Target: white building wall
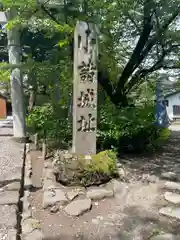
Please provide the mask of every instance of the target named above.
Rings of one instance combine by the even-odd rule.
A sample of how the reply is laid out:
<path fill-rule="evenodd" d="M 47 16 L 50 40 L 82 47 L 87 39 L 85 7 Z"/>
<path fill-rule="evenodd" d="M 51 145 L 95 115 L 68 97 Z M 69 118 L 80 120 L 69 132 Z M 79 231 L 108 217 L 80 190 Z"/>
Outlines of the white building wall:
<path fill-rule="evenodd" d="M 164 99 L 169 101 L 167 102 L 169 103 L 167 107 L 167 113 L 170 119 L 173 120 L 173 106 L 175 105 L 179 105 L 180 107 L 180 93 L 179 93 L 172 95 Z M 180 115 L 179 116 L 180 118 Z"/>

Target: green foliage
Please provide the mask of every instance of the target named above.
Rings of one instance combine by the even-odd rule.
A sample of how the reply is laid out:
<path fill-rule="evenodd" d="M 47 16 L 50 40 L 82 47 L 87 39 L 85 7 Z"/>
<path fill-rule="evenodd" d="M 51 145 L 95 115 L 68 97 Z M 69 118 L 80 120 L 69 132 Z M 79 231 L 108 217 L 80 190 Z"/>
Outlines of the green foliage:
<path fill-rule="evenodd" d="M 114 151 L 106 150 L 107 151 L 103 151 L 95 155 L 91 155 L 92 160 L 86 165 L 85 170 L 86 171 L 87 171 L 90 173 L 101 173 L 109 175 L 116 174 L 117 172 L 116 163 L 117 157 Z"/>
<path fill-rule="evenodd" d="M 82 173 L 81 178 L 80 176 L 80 181 L 83 186 L 98 185 L 106 182 L 113 178 L 118 176 L 116 163 L 117 161 L 117 157 L 114 151 L 106 150 L 95 155 L 91 155 L 92 160 L 88 161 L 81 157 L 79 160 L 80 160 L 80 170 Z"/>
<path fill-rule="evenodd" d="M 139 106 L 118 110 L 113 107 L 110 103 L 100 109 L 100 113 L 99 115 L 100 119 L 99 123 L 98 140 L 98 147 L 101 149 L 117 148 L 121 152 L 140 152 L 145 151 L 150 148 L 154 149 L 164 143 L 164 142 L 169 136 L 169 130 L 165 129 L 158 129 L 154 124 L 154 115 L 155 111 L 153 103 L 149 102 L 150 103 L 145 103 Z"/>
<path fill-rule="evenodd" d="M 52 147 L 59 146 L 67 145 L 68 143 L 71 139 L 71 127 L 66 116 L 67 112 L 67 110 L 62 108 L 62 107 L 55 106 L 55 107 L 50 104 L 44 104 L 43 106 L 39 107 L 35 107 L 32 111 L 27 117 L 27 127 L 29 128 L 29 132 L 34 133 L 38 133 L 39 137 L 43 139 L 46 139 L 48 146 Z"/>
<path fill-rule="evenodd" d="M 99 153 L 95 155 L 91 155 L 89 159 L 86 159 L 86 156 L 82 155 L 73 154 L 60 152 L 57 150 L 54 156 L 53 164 L 54 172 L 56 176 L 57 181 L 58 181 L 65 185 L 82 185 L 84 186 L 99 185 L 107 182 L 114 177 L 118 176 L 117 171 L 117 157 L 115 152 L 107 150 Z"/>

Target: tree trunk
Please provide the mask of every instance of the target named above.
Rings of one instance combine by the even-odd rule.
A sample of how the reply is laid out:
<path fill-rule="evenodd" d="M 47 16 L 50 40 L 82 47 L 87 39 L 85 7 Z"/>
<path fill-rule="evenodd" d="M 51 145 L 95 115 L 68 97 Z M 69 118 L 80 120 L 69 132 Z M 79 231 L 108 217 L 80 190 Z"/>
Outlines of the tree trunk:
<path fill-rule="evenodd" d="M 25 114 L 24 103 L 23 88 L 22 77 L 22 73 L 20 68 L 16 68 L 12 70 L 10 78 L 11 82 L 11 94 L 12 102 L 13 122 L 13 133 L 15 138 L 25 139 L 25 133 L 26 135 L 25 126 Z M 16 26 L 12 29 L 8 30 L 7 34 L 8 40 L 9 59 L 9 63 L 12 64 L 20 65 L 21 61 L 21 53 L 20 38 L 20 34 L 19 30 L 17 26 Z M 8 14 L 8 20 L 11 20 L 16 17 L 16 11 L 15 9 L 11 9 Z"/>

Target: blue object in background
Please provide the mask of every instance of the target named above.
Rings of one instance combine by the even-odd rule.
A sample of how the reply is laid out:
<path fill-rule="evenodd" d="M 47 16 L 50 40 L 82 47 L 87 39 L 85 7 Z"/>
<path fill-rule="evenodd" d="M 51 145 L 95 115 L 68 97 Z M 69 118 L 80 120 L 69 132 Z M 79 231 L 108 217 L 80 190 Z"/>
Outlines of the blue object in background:
<path fill-rule="evenodd" d="M 169 119 L 167 112 L 166 107 L 163 100 L 164 100 L 163 98 L 161 86 L 161 82 L 157 80 L 156 89 L 156 115 L 155 113 L 156 123 L 155 121 L 156 126 L 165 128 L 168 127 L 170 122 Z"/>

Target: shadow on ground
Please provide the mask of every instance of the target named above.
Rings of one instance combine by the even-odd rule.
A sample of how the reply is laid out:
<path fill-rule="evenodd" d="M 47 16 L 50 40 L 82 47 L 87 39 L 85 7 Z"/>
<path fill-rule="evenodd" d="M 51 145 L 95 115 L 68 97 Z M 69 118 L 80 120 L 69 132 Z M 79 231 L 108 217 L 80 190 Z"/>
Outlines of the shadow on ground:
<path fill-rule="evenodd" d="M 162 172 L 167 172 L 171 171 L 176 173 L 180 173 L 180 132 L 174 131 L 172 131 L 170 139 L 166 145 L 162 148 L 161 152 L 156 153 L 152 155 L 139 155 L 132 156 L 134 155 L 123 156 L 119 161 L 124 164 L 124 166 L 128 168 L 133 171 L 133 173 L 139 174 L 140 175 L 148 173 L 153 175 L 160 176 Z"/>
<path fill-rule="evenodd" d="M 102 235 L 102 231 L 100 234 L 94 232 L 94 235 L 88 236 L 85 234 L 80 234 L 77 236 L 72 236 L 64 234 L 54 237 L 44 238 L 44 240 L 60 240 L 58 239 L 65 240 L 111 240 L 150 240 L 154 236 L 161 234 L 167 233 L 171 233 L 175 235 L 179 235 L 179 224 L 175 219 L 174 221 L 163 217 L 155 216 L 150 210 L 149 212 L 144 209 L 135 206 L 131 207 L 133 206 L 125 208 L 123 213 L 127 215 L 119 222 L 116 219 L 116 223 L 113 228 L 107 228 L 105 234 Z"/>

